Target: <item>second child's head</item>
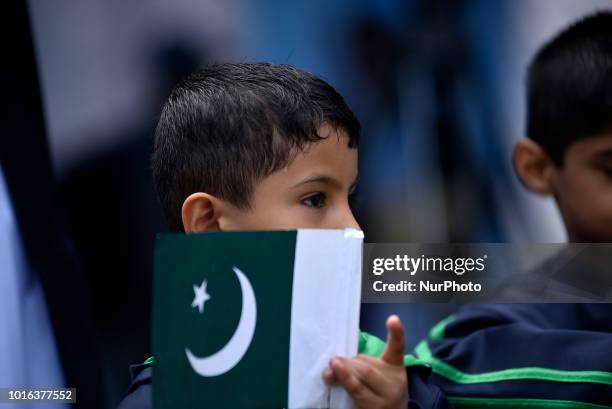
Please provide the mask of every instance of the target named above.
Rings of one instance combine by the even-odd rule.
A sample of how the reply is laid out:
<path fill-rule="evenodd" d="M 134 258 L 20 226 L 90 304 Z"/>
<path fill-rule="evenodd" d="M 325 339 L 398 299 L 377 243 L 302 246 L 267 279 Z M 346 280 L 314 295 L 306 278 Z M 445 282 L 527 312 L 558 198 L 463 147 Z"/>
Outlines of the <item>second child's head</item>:
<path fill-rule="evenodd" d="M 516 171 L 523 184 L 530 190 L 555 197 L 566 226 L 570 240 L 576 242 L 612 242 L 612 13 L 599 13 L 581 20 L 561 33 L 539 51 L 529 67 L 527 98 L 527 139 L 520 142 L 515 149 L 513 159 Z"/>
<path fill-rule="evenodd" d="M 291 66 L 263 63 L 216 64 L 195 72 L 177 85 L 165 104 L 156 130 L 152 166 L 157 189 L 170 229 L 189 233 L 222 230 L 260 230 L 306 228 L 359 228 L 349 205 L 349 200 L 357 181 L 357 150 L 360 128 L 359 122 L 334 88 L 316 76 Z"/>

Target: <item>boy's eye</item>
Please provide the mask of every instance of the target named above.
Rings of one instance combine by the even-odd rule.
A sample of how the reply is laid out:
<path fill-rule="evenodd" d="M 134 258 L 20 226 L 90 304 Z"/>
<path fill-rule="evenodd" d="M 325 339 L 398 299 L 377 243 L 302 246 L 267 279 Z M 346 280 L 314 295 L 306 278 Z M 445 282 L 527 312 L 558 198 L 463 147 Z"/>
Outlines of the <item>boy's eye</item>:
<path fill-rule="evenodd" d="M 319 192 L 309 196 L 303 199 L 302 202 L 305 206 L 315 208 L 321 208 L 325 206 L 325 201 L 326 199 L 325 194 Z"/>

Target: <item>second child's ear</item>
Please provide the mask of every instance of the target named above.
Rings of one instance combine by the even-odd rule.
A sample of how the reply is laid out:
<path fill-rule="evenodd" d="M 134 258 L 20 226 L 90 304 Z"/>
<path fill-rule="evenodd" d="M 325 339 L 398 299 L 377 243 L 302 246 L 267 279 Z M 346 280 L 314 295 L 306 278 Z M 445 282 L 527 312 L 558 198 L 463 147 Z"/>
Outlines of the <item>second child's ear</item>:
<path fill-rule="evenodd" d="M 555 165 L 546 152 L 537 143 L 530 139 L 526 138 L 518 142 L 514 149 L 512 158 L 515 171 L 520 181 L 527 189 L 540 194 L 548 195 L 553 193 L 553 180 Z"/>
<path fill-rule="evenodd" d="M 184 202 L 181 211 L 183 226 L 185 233 L 196 233 L 214 231 L 219 231 L 219 217 L 221 216 L 223 207 L 222 202 L 216 197 L 206 193 L 198 192 L 190 195 Z"/>

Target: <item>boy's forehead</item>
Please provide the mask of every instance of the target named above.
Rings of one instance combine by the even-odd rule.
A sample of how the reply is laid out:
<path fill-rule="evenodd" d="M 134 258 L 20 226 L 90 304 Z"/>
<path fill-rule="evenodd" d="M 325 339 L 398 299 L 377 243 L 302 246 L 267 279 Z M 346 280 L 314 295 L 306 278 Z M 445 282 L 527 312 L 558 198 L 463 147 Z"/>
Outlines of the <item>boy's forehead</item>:
<path fill-rule="evenodd" d="M 325 139 L 312 143 L 303 150 L 297 153 L 286 167 L 270 175 L 267 179 L 281 183 L 288 187 L 310 181 L 335 182 L 344 185 L 351 185 L 357 177 L 357 163 L 358 153 L 357 149 L 348 147 L 349 138 L 345 131 L 327 126 L 322 126 L 319 130 L 319 135 Z"/>
<path fill-rule="evenodd" d="M 349 139 L 347 132 L 340 128 L 333 128 L 328 125 L 324 125 L 319 128 L 318 133 L 323 139 L 311 143 L 295 156 L 295 158 L 289 163 L 288 167 L 297 167 L 301 164 L 313 164 L 317 163 L 323 165 L 331 165 L 335 164 L 342 159 L 352 159 L 357 157 L 357 149 L 348 147 Z"/>

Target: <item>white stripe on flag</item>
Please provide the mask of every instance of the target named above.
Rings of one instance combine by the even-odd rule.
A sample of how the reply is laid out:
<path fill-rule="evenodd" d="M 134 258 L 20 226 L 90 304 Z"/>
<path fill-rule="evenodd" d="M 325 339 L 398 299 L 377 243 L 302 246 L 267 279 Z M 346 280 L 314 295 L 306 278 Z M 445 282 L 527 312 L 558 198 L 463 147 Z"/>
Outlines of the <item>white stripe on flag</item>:
<path fill-rule="evenodd" d="M 328 408 L 339 409 L 352 407 L 352 401 L 346 392 L 340 387 L 327 387 L 322 380 L 321 376 L 330 359 L 335 356 L 353 356 L 357 353 L 359 313 L 361 292 L 361 269 L 363 233 L 352 229 L 344 230 L 298 230 L 296 244 L 292 297 L 289 373 L 288 408 Z"/>

